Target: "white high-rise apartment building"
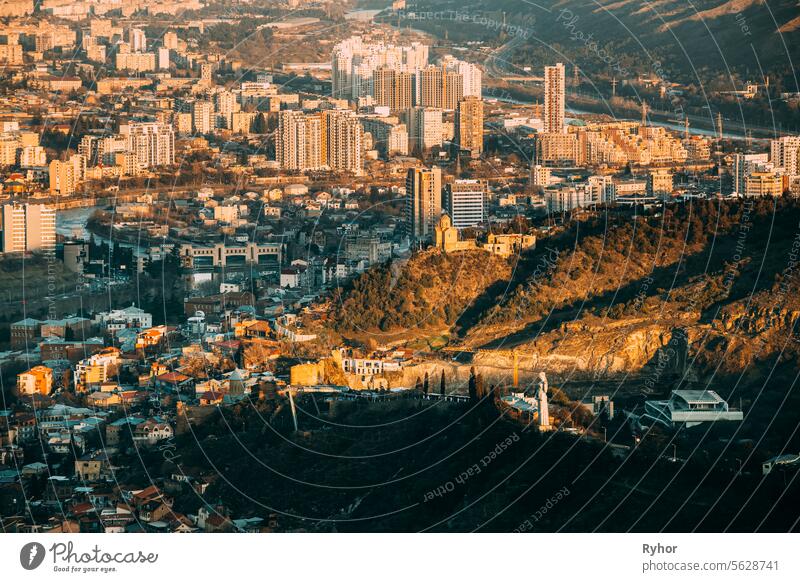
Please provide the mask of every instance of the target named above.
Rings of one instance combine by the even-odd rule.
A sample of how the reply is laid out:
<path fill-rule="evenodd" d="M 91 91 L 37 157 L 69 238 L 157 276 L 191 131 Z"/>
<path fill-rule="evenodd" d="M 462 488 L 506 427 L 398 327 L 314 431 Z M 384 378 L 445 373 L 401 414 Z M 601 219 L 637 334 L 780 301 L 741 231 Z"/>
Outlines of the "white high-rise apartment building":
<path fill-rule="evenodd" d="M 120 126 L 120 135 L 125 137 L 127 141 L 127 150 L 135 155 L 139 167 L 144 168 L 168 165 L 174 164 L 175 158 L 174 131 L 170 124 L 157 122 L 132 122 Z"/>
<path fill-rule="evenodd" d="M 386 67 L 401 71 L 414 72 L 428 65 L 428 46 L 418 42 L 403 46 L 381 43 L 369 43 L 359 36 L 353 36 L 334 46 L 331 59 L 332 69 L 332 93 L 334 97 L 353 100 L 372 94 L 373 86 L 373 74 L 377 68 Z"/>
<path fill-rule="evenodd" d="M 771 141 L 770 160 L 774 167 L 779 168 L 783 168 L 786 174 L 792 176 L 800 174 L 800 136 L 785 136 Z"/>
<path fill-rule="evenodd" d="M 139 29 L 135 28 L 131 28 L 129 31 L 129 35 L 128 42 L 130 46 L 132 52 L 144 52 L 146 49 L 146 36 L 144 30 Z"/>
<path fill-rule="evenodd" d="M 442 109 L 416 107 L 409 111 L 410 140 L 414 147 L 423 151 L 428 150 L 436 146 L 441 146 L 443 142 L 443 132 Z"/>
<path fill-rule="evenodd" d="M 236 94 L 231 91 L 220 91 L 214 95 L 214 104 L 216 116 L 216 126 L 222 128 L 231 129 L 233 113 L 240 111 L 240 106 Z"/>
<path fill-rule="evenodd" d="M 478 226 L 486 220 L 485 201 L 486 185 L 484 181 L 473 179 L 469 180 L 459 179 L 450 184 L 447 190 L 447 211 L 452 221 L 452 225 L 458 229 Z"/>
<path fill-rule="evenodd" d="M 463 88 L 463 97 L 473 96 L 478 97 L 482 97 L 482 70 L 475 64 L 460 60 L 450 55 L 446 55 L 442 60 L 442 64 L 446 70 L 456 72 L 462 76 Z"/>
<path fill-rule="evenodd" d="M 544 133 L 565 133 L 565 71 L 563 63 L 557 63 L 555 66 L 546 66 L 544 75 L 545 81 Z"/>
<path fill-rule="evenodd" d="M 400 124 L 395 126 L 394 126 L 389 130 L 387 142 L 387 155 L 397 154 L 400 155 L 405 156 L 409 154 L 409 136 L 405 124 Z"/>
<path fill-rule="evenodd" d="M 306 115 L 299 111 L 284 111 L 279 114 L 278 128 L 276 138 L 276 158 L 282 169 L 301 171 L 322 169 L 325 162 L 323 158 L 323 142 L 322 119 L 320 115 Z"/>
<path fill-rule="evenodd" d="M 212 113 L 213 109 L 212 104 L 207 101 L 195 101 L 192 105 L 192 124 L 194 133 L 204 135 L 210 133 L 214 128 Z"/>
<path fill-rule="evenodd" d="M 358 118 L 353 112 L 347 110 L 326 112 L 327 121 L 326 125 L 327 131 L 327 162 L 331 170 L 341 172 L 350 172 L 360 176 L 363 172 L 364 163 L 363 154 L 363 141 L 364 131 L 361 123 Z"/>
<path fill-rule="evenodd" d="M 55 250 L 56 238 L 56 213 L 54 208 L 39 204 L 23 204 L 16 203 L 3 205 L 2 211 L 3 227 L 3 253 L 37 251 L 41 250 L 50 251 Z"/>

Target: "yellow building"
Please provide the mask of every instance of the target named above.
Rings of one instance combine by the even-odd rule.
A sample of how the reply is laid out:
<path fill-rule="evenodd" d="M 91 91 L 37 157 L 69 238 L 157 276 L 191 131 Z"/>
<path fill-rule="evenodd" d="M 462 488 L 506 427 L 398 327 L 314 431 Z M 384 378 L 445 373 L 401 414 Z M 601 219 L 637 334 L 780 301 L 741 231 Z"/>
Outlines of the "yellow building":
<path fill-rule="evenodd" d="M 439 222 L 435 228 L 435 246 L 439 249 L 446 253 L 451 252 L 474 250 L 478 249 L 477 242 L 473 239 L 471 240 L 459 241 L 458 229 L 453 226 L 450 216 L 445 214 L 441 216 Z"/>
<path fill-rule="evenodd" d="M 783 191 L 783 180 L 781 176 L 773 172 L 753 172 L 745 178 L 745 196 L 780 196 Z"/>
<path fill-rule="evenodd" d="M 534 247 L 536 243 L 536 239 L 535 235 L 527 234 L 519 234 L 514 233 L 510 234 L 489 234 L 487 242 L 483 247 L 487 251 L 505 258 Z"/>
<path fill-rule="evenodd" d="M 45 366 L 36 366 L 25 372 L 18 374 L 17 379 L 17 387 L 19 395 L 32 395 L 36 394 L 45 395 L 49 395 L 52 389 L 53 381 L 53 370 Z"/>

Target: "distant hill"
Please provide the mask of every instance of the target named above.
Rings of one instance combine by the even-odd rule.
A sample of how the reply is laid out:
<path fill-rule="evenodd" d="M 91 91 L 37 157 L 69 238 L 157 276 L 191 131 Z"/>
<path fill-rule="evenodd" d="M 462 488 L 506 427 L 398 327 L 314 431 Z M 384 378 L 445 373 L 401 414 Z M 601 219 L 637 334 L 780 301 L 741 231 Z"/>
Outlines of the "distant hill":
<path fill-rule="evenodd" d="M 481 38 L 520 38 L 517 55 L 526 55 L 525 62 L 552 62 L 558 59 L 585 67 L 604 67 L 603 59 L 637 73 L 650 72 L 678 82 L 708 82 L 718 75 L 725 79 L 734 72 L 744 79 L 760 81 L 765 73 L 771 75 L 773 83 L 782 83 L 786 91 L 798 91 L 793 64 L 800 59 L 800 9 L 797 0 L 698 0 L 691 2 L 680 0 L 593 0 L 540 0 L 536 2 L 525 0 L 420 0 L 409 7 L 409 11 L 451 11 L 460 15 L 460 20 L 448 23 L 438 20 L 447 30 L 451 40 L 465 40 L 471 35 Z M 421 20 L 415 27 L 426 29 L 437 25 L 435 20 Z"/>

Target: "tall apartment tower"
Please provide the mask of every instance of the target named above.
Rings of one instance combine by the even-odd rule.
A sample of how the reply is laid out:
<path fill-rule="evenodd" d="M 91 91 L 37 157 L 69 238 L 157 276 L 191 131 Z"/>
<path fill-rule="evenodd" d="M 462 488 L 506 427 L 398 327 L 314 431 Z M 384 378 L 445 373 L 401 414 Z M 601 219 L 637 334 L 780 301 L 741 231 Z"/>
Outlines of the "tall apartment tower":
<path fill-rule="evenodd" d="M 363 151 L 363 140 L 364 130 L 357 116 L 352 111 L 335 111 L 327 117 L 327 164 L 331 170 L 338 172 L 348 172 L 358 175 L 362 175 L 364 166 Z"/>
<path fill-rule="evenodd" d="M 565 70 L 562 62 L 555 65 L 545 67 L 544 79 L 545 77 L 544 130 L 545 133 L 565 133 Z"/>
<path fill-rule="evenodd" d="M 409 140 L 413 148 L 421 151 L 425 151 L 437 146 L 441 146 L 443 142 L 443 132 L 442 109 L 416 107 L 408 111 Z"/>
<path fill-rule="evenodd" d="M 240 111 L 240 106 L 236 94 L 231 91 L 220 91 L 214 95 L 213 99 L 215 112 L 215 125 L 220 128 L 231 129 L 233 113 Z"/>
<path fill-rule="evenodd" d="M 418 71 L 417 75 L 416 100 L 417 105 L 421 107 L 434 108 L 442 108 L 443 96 L 442 92 L 444 87 L 443 76 L 443 69 L 434 65 L 431 65 Z"/>
<path fill-rule="evenodd" d="M 800 136 L 785 136 L 771 141 L 770 160 L 773 166 L 783 168 L 786 174 L 791 176 L 800 175 Z"/>
<path fill-rule="evenodd" d="M 192 105 L 192 119 L 193 131 L 198 134 L 208 134 L 214 129 L 213 118 L 212 114 L 213 110 L 212 103 L 208 101 L 195 101 Z"/>
<path fill-rule="evenodd" d="M 84 180 L 86 168 L 86 158 L 79 154 L 71 156 L 68 161 L 51 160 L 49 167 L 49 188 L 51 195 L 55 195 L 68 196 L 74 194 L 77 188 L 78 184 Z"/>
<path fill-rule="evenodd" d="M 481 155 L 483 151 L 483 103 L 480 97 L 472 96 L 468 96 L 460 101 L 457 109 L 455 126 L 457 143 L 460 149 L 469 151 L 473 157 L 477 157 Z"/>
<path fill-rule="evenodd" d="M 458 105 L 464 96 L 464 89 L 463 78 L 461 74 L 455 71 L 444 71 L 443 76 L 442 101 L 441 108 L 452 111 L 457 110 Z"/>
<path fill-rule="evenodd" d="M 448 70 L 444 67 L 431 65 L 418 71 L 416 93 L 417 105 L 421 107 L 436 108 L 451 110 L 455 110 L 464 95 L 464 86 L 462 74 L 455 70 Z"/>
<path fill-rule="evenodd" d="M 312 114 L 306 115 L 299 111 L 284 111 L 279 114 L 278 128 L 276 140 L 276 159 L 282 168 L 292 170 L 302 171 L 322 169 L 327 166 L 327 136 L 326 125 L 328 120 L 325 114 Z"/>
<path fill-rule="evenodd" d="M 409 169 L 406 179 L 405 211 L 406 233 L 412 243 L 430 240 L 433 236 L 442 212 L 442 182 L 441 169 L 436 166 L 430 169 L 418 168 Z"/>
<path fill-rule="evenodd" d="M 120 135 L 124 137 L 127 142 L 127 150 L 135 155 L 136 161 L 139 167 L 146 168 L 175 164 L 174 128 L 169 124 L 157 122 L 133 122 L 120 126 Z"/>
<path fill-rule="evenodd" d="M 129 37 L 128 41 L 131 47 L 131 51 L 136 53 L 145 51 L 147 47 L 146 35 L 143 29 L 131 28 L 129 30 Z"/>
<path fill-rule="evenodd" d="M 283 111 L 279 116 L 276 143 L 276 158 L 282 168 L 300 171 L 306 169 L 307 134 L 304 116 L 299 111 Z"/>
<path fill-rule="evenodd" d="M 2 206 L 3 232 L 2 236 L 4 253 L 40 251 L 51 251 L 55 249 L 56 241 L 56 213 L 54 208 L 39 204 L 25 204 L 13 203 Z"/>
<path fill-rule="evenodd" d="M 401 71 L 387 67 L 381 67 L 374 72 L 373 77 L 373 96 L 375 104 L 381 106 L 387 106 L 392 110 L 405 110 L 413 106 L 413 74 L 406 71 Z"/>
<path fill-rule="evenodd" d="M 447 212 L 452 221 L 452 226 L 459 229 L 474 227 L 486 221 L 486 215 L 485 200 L 487 187 L 483 180 L 473 179 L 465 180 L 456 180 L 447 187 L 446 206 Z"/>

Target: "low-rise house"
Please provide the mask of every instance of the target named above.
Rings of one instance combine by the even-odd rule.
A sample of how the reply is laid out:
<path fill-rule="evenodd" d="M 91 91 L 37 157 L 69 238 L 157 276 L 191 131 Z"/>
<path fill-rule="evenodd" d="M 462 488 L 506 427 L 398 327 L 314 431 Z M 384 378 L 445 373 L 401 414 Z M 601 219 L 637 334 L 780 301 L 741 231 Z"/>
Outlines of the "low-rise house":
<path fill-rule="evenodd" d="M 119 330 L 127 328 L 139 328 L 146 329 L 152 327 L 152 315 L 132 305 L 124 308 L 96 314 L 94 320 L 95 324 L 101 326 L 107 331 L 113 333 Z"/>
<path fill-rule="evenodd" d="M 85 481 L 98 481 L 106 478 L 111 475 L 111 466 L 106 452 L 102 450 L 98 450 L 82 456 L 75 460 L 75 473 L 78 479 Z"/>
<path fill-rule="evenodd" d="M 192 387 L 194 380 L 188 376 L 178 372 L 173 371 L 159 375 L 154 378 L 154 386 L 158 389 L 163 390 L 167 390 L 175 392 L 184 392 Z"/>
<path fill-rule="evenodd" d="M 172 426 L 166 422 L 154 419 L 150 419 L 142 423 L 136 425 L 133 430 L 133 443 L 141 445 L 152 446 L 163 440 L 172 438 L 173 434 Z"/>
<path fill-rule="evenodd" d="M 36 394 L 48 396 L 52 390 L 53 384 L 53 370 L 45 366 L 36 366 L 17 375 L 17 386 L 18 394 L 28 396 Z"/>
<path fill-rule="evenodd" d="M 122 405 L 122 399 L 119 393 L 98 391 L 88 395 L 87 399 L 87 403 L 91 406 L 102 408 L 109 408 Z"/>
<path fill-rule="evenodd" d="M 127 441 L 132 441 L 134 431 L 136 426 L 146 421 L 143 417 L 132 416 L 126 416 L 106 425 L 105 432 L 106 439 L 105 441 L 108 446 L 117 446 Z"/>

